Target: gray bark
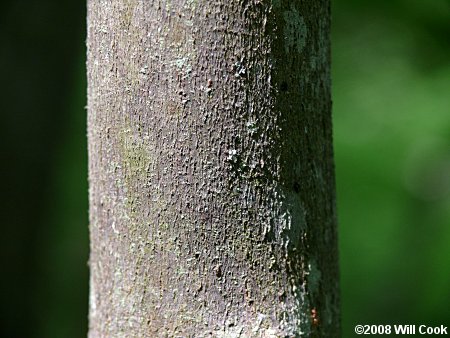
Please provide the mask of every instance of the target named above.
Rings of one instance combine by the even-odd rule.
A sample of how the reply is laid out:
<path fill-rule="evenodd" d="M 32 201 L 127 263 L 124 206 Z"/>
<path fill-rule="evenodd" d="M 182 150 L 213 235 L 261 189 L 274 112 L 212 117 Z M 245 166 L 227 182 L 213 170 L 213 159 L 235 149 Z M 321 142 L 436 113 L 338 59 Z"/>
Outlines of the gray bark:
<path fill-rule="evenodd" d="M 336 227 L 330 96 L 329 0 L 171 0 L 88 0 L 88 117 L 91 251 L 90 262 L 90 337 L 336 337 L 340 334 Z"/>

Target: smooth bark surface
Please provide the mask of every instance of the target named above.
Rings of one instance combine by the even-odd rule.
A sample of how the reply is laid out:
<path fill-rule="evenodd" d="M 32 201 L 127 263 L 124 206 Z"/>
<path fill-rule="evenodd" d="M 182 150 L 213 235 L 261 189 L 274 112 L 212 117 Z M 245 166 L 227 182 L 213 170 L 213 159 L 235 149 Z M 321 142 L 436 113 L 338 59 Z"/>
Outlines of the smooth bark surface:
<path fill-rule="evenodd" d="M 335 204 L 331 120 L 329 35 L 330 25 L 329 1 L 239 0 L 174 0 L 170 1 L 118 0 L 88 0 L 88 115 L 91 255 L 90 306 L 90 337 L 252 337 L 339 336 L 339 304 Z"/>

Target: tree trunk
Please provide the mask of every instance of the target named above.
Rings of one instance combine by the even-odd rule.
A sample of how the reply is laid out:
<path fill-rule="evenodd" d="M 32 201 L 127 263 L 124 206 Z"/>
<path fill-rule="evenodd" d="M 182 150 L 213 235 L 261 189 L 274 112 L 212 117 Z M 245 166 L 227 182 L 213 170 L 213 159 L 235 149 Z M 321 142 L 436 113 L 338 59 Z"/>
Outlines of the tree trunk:
<path fill-rule="evenodd" d="M 91 260 L 89 337 L 336 337 L 340 335 L 337 243 L 331 121 L 329 32 L 330 12 L 328 0 L 170 0 L 88 0 L 88 115 Z"/>

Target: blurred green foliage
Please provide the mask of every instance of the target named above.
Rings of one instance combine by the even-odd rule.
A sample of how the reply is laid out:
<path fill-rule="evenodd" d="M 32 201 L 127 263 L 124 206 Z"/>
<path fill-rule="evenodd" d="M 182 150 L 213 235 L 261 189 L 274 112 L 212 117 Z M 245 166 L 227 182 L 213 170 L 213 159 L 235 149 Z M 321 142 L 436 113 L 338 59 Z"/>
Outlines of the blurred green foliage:
<path fill-rule="evenodd" d="M 334 118 L 334 134 L 340 240 L 340 255 L 344 337 L 352 337 L 355 324 L 450 324 L 450 212 L 450 1 L 385 1 L 367 2 L 344 0 L 334 0 L 333 7 L 332 55 Z"/>
<path fill-rule="evenodd" d="M 0 239 L 1 276 L 0 281 L 1 298 L 0 303 L 0 337 L 11 338 L 41 337 L 46 338 L 58 338 L 85 337 L 87 330 L 88 281 L 87 175 L 85 91 L 85 41 L 86 4 L 81 1 L 33 0 L 4 0 L 0 5 L 0 73 L 3 79 L 0 83 L 1 139 L 0 143 L 2 188 L 1 212 L 2 228 Z"/>
<path fill-rule="evenodd" d="M 450 324 L 450 164 L 450 2 L 446 0 L 381 0 L 377 1 L 333 0 L 333 65 L 334 134 L 340 232 L 340 255 L 344 337 L 352 337 L 355 324 Z M 1 315 L 6 324 L 1 326 L 0 337 L 25 337 L 68 338 L 85 337 L 87 330 L 88 273 L 87 165 L 85 119 L 85 2 L 48 0 L 10 1 L 3 2 L 0 18 L 0 36 L 2 40 L 0 68 L 4 77 L 1 90 L 2 132 L 2 177 L 4 181 L 2 250 Z"/>

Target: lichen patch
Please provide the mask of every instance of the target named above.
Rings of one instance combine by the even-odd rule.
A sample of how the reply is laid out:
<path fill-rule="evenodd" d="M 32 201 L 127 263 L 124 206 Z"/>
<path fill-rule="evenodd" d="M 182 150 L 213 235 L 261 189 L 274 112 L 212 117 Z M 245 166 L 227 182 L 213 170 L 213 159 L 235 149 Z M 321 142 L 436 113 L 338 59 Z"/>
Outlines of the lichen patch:
<path fill-rule="evenodd" d="M 307 28 L 305 22 L 303 18 L 296 9 L 292 8 L 291 10 L 284 11 L 283 15 L 285 22 L 284 30 L 284 34 L 285 50 L 287 54 L 293 52 L 301 53 L 306 45 L 307 37 Z"/>

